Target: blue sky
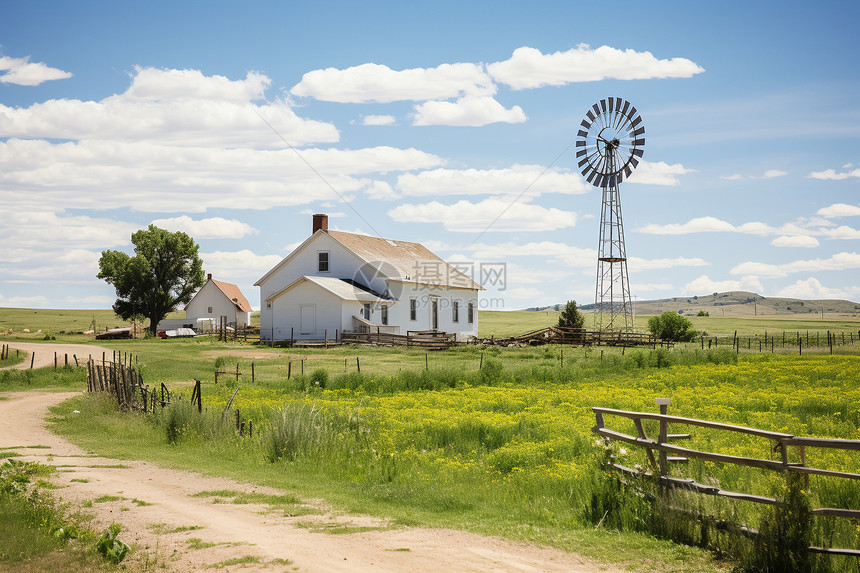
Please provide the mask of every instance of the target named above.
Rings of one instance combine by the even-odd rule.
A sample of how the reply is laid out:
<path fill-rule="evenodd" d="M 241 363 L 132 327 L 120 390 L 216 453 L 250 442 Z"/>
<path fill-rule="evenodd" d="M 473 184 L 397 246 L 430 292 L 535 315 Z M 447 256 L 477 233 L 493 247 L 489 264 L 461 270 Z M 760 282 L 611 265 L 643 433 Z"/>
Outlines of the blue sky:
<path fill-rule="evenodd" d="M 96 278 L 101 250 L 130 248 L 130 234 L 149 224 L 188 232 L 198 241 L 206 270 L 221 280 L 238 284 L 257 308 L 260 296 L 253 283 L 310 234 L 312 212 L 329 213 L 330 228 L 422 243 L 444 258 L 476 271 L 505 264 L 505 280 L 486 283 L 484 308 L 514 309 L 574 300 L 584 305 L 594 300 L 600 194 L 579 175 L 571 143 L 589 106 L 607 96 L 622 97 L 637 106 L 647 128 L 644 162 L 621 188 L 631 293 L 638 300 L 743 289 L 770 296 L 860 299 L 860 76 L 858 70 L 860 4 L 852 2 L 436 2 L 432 3 L 272 2 L 4 2 L 0 27 L 0 307 L 110 308 L 114 289 Z"/>

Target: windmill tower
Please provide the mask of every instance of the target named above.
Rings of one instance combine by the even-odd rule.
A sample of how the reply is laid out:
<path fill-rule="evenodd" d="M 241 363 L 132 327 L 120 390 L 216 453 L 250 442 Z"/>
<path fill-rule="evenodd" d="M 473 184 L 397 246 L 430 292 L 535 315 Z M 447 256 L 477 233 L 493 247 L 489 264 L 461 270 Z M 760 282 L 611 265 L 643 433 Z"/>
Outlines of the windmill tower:
<path fill-rule="evenodd" d="M 630 294 L 619 185 L 624 178 L 629 178 L 643 154 L 645 129 L 635 107 L 623 99 L 610 97 L 601 100 L 589 109 L 578 133 L 576 142 L 578 166 L 588 182 L 602 190 L 602 201 L 595 298 L 595 330 L 633 331 L 633 307 Z"/>

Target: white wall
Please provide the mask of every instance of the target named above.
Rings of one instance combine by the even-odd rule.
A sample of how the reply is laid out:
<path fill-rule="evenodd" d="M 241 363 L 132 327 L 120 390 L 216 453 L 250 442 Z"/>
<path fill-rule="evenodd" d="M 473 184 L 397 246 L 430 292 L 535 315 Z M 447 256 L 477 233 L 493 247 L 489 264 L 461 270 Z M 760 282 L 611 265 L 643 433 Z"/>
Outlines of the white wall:
<path fill-rule="evenodd" d="M 310 282 L 304 282 L 273 301 L 271 311 L 274 321 L 274 331 L 270 326 L 268 331 L 261 331 L 261 335 L 266 339 L 283 340 L 290 340 L 291 334 L 295 340 L 321 340 L 326 336 L 333 341 L 337 333 L 342 332 L 342 300 L 338 297 Z M 306 319 L 311 308 L 314 319 L 314 329 L 303 328 L 302 319 L 302 306 L 306 308 Z"/>
<path fill-rule="evenodd" d="M 399 283 L 393 290 L 400 293 L 399 303 L 389 308 L 389 324 L 400 324 L 402 335 L 411 330 L 432 330 L 432 301 L 436 299 L 438 307 L 438 330 L 456 334 L 458 340 L 465 340 L 470 336 L 478 336 L 478 298 L 476 290 Z M 417 302 L 416 320 L 410 320 L 410 301 L 413 297 Z M 459 302 L 459 321 L 453 322 L 453 301 Z M 473 302 L 473 323 L 468 322 L 468 302 Z"/>
<path fill-rule="evenodd" d="M 227 323 L 234 323 L 240 328 L 247 326 L 250 320 L 249 313 L 241 311 L 211 280 L 206 283 L 189 303 L 185 307 L 186 315 L 189 319 L 206 318 L 214 318 L 219 325 L 221 316 L 227 316 Z M 211 306 L 212 312 L 208 311 Z"/>

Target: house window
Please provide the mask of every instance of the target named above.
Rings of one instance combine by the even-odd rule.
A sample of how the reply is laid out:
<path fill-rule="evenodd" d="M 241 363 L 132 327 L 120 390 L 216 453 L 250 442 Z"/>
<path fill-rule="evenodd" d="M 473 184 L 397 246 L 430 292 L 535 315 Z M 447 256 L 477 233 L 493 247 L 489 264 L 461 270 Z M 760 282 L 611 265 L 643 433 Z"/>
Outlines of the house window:
<path fill-rule="evenodd" d="M 459 301 L 454 301 L 452 302 L 453 314 L 453 322 L 459 322 Z"/>
<path fill-rule="evenodd" d="M 329 252 L 320 251 L 322 252 L 318 252 L 318 272 L 329 272 Z"/>
<path fill-rule="evenodd" d="M 381 308 L 381 324 L 384 325 L 388 325 L 388 305 L 382 305 Z"/>
<path fill-rule="evenodd" d="M 470 324 L 474 323 L 474 305 L 473 301 L 468 303 L 467 316 L 467 320 Z"/>
<path fill-rule="evenodd" d="M 270 301 L 266 301 L 266 309 L 269 310 L 272 308 L 272 302 Z"/>
<path fill-rule="evenodd" d="M 212 314 L 213 312 L 213 308 L 214 307 L 210 306 L 208 308 L 208 314 Z"/>
<path fill-rule="evenodd" d="M 417 320 L 417 299 L 413 298 L 411 299 L 410 300 L 410 320 L 413 321 Z"/>

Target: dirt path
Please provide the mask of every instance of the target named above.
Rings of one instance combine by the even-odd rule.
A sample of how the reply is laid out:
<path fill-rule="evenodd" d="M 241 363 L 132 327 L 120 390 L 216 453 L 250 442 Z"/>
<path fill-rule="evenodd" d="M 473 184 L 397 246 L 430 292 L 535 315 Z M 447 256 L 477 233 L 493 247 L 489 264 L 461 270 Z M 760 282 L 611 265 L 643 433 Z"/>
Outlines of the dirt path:
<path fill-rule="evenodd" d="M 433 573 L 443 571 L 498 573 L 618 571 L 559 550 L 532 546 L 457 531 L 414 528 L 390 528 L 384 521 L 364 516 L 347 516 L 330 514 L 318 502 L 316 515 L 285 517 L 282 512 L 266 512 L 267 506 L 250 504 L 214 503 L 212 497 L 191 497 L 202 491 L 228 490 L 265 493 L 284 493 L 227 479 L 206 477 L 193 473 L 164 469 L 139 461 L 124 461 L 95 457 L 46 430 L 44 420 L 50 407 L 78 394 L 32 391 L 0 394 L 0 429 L 0 448 L 23 454 L 18 459 L 50 464 L 60 469 L 51 480 L 59 487 L 54 494 L 76 505 L 110 496 L 118 499 L 94 503 L 84 511 L 96 514 L 94 526 L 100 530 L 114 521 L 123 525 L 122 539 L 135 547 L 135 558 L 169 571 L 191 572 L 234 559 L 253 557 L 260 561 L 223 567 L 227 571 L 278 571 L 362 573 L 379 572 Z M 337 524 L 365 528 L 361 532 L 344 534 L 319 533 L 319 529 L 331 528 Z"/>
<path fill-rule="evenodd" d="M 101 360 L 102 352 L 109 357 L 113 351 L 103 347 L 81 344 L 59 344 L 37 343 L 8 342 L 10 349 L 17 349 L 25 351 L 34 355 L 34 368 L 53 366 L 55 353 L 58 361 L 58 365 L 64 365 L 67 356 L 69 363 L 74 364 L 74 358 L 77 357 L 79 364 L 84 366 L 89 355 Z M 21 363 L 7 368 L 14 369 L 29 369 L 32 362 L 28 359 Z"/>

